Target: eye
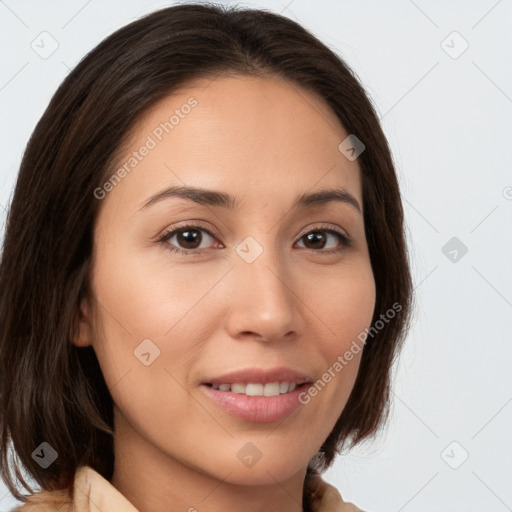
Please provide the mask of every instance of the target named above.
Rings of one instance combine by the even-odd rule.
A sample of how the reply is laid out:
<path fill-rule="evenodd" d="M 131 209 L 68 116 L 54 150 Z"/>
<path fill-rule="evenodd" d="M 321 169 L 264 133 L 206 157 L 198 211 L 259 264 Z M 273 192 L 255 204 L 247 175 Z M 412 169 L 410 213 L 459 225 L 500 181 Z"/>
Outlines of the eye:
<path fill-rule="evenodd" d="M 166 232 L 157 242 L 164 244 L 169 251 L 185 255 L 199 255 L 205 250 L 211 247 L 211 240 L 216 240 L 215 236 L 206 228 L 198 224 L 189 224 Z M 299 238 L 299 242 L 304 239 L 308 245 L 303 248 L 312 250 L 316 252 L 329 254 L 334 253 L 338 253 L 351 246 L 351 239 L 344 233 L 327 225 L 306 232 Z M 328 250 L 325 249 L 329 239 L 334 242 Z M 223 248 L 224 247 L 221 243 L 217 243 L 217 248 Z M 206 247 L 201 247 L 201 243 L 205 241 L 206 237 Z M 206 234 L 205 238 L 202 233 Z M 208 245 L 208 238 L 210 241 Z"/>
<path fill-rule="evenodd" d="M 215 240 L 214 236 L 210 232 L 210 231 L 200 225 L 192 224 L 187 225 L 167 232 L 157 241 L 168 246 L 166 248 L 172 252 L 188 255 L 198 254 L 205 249 L 200 247 L 205 237 L 200 233 L 206 233 L 206 239 L 208 242 L 208 238 Z M 171 244 L 171 240 L 175 239 L 175 242 Z"/>
<path fill-rule="evenodd" d="M 340 252 L 351 246 L 351 240 L 347 235 L 336 229 L 334 229 L 330 226 L 320 226 L 320 227 L 310 231 L 301 236 L 300 241 L 304 239 L 308 245 L 304 248 L 313 250 L 322 249 L 321 251 L 314 251 L 316 252 L 329 253 L 327 254 Z M 334 241 L 334 243 L 329 250 L 324 250 L 329 238 Z M 341 247 L 337 245 L 341 243 Z"/>

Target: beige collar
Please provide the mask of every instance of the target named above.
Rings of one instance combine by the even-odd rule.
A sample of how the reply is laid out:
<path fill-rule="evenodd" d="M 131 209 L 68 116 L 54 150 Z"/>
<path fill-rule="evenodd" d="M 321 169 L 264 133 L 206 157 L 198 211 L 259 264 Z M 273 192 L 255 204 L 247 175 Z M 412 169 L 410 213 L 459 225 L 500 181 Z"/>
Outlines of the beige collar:
<path fill-rule="evenodd" d="M 57 510 L 61 512 L 139 512 L 110 482 L 89 466 L 82 466 L 76 472 L 74 484 L 74 503 L 66 491 L 40 492 L 31 496 L 27 503 L 17 508 L 12 512 L 48 512 Z M 352 504 L 344 501 L 336 488 L 324 481 L 321 477 L 317 476 L 314 480 L 314 500 L 313 507 L 315 512 L 364 512 Z"/>

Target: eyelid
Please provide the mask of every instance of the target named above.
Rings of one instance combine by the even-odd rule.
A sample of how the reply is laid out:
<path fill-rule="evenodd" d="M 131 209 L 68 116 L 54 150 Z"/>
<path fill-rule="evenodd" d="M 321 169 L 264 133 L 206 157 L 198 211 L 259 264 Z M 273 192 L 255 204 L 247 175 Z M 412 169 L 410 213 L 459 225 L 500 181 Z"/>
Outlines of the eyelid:
<path fill-rule="evenodd" d="M 216 229 L 209 226 L 208 227 L 201 221 L 192 220 L 183 221 L 175 225 L 170 228 L 166 228 L 157 238 L 157 242 L 160 241 L 169 235 L 177 231 L 187 228 L 193 228 L 203 230 L 207 232 L 211 236 L 215 238 L 221 238 L 220 233 Z"/>
<path fill-rule="evenodd" d="M 338 226 L 334 224 L 326 223 L 322 223 L 318 226 L 308 227 L 301 231 L 298 236 L 299 239 L 308 233 L 316 231 L 327 230 L 331 230 L 336 232 L 346 237 L 347 239 L 351 239 L 347 232 Z"/>
<path fill-rule="evenodd" d="M 180 229 L 187 228 L 198 228 L 203 229 L 211 235 L 220 238 L 221 236 L 219 232 L 214 228 L 205 226 L 202 221 L 198 221 L 191 219 L 177 224 L 166 230 L 156 238 L 159 240 L 169 234 Z M 351 238 L 349 234 L 338 226 L 334 224 L 323 222 L 320 226 L 308 227 L 304 228 L 298 235 L 299 239 L 306 234 L 312 231 L 326 229 L 331 229 L 342 234 L 348 238 Z"/>

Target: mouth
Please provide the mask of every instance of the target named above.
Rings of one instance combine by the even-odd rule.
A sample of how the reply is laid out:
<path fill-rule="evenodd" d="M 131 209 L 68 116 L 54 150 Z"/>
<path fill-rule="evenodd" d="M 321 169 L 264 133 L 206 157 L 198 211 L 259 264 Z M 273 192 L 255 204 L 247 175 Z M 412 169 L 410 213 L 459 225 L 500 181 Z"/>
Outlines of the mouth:
<path fill-rule="evenodd" d="M 242 383 L 207 383 L 205 385 L 221 392 L 228 392 L 250 396 L 256 396 L 273 397 L 293 392 L 296 389 L 306 386 L 307 382 L 285 381 L 277 381 L 263 384 L 255 382 L 246 384 Z"/>
<path fill-rule="evenodd" d="M 286 368 L 278 368 L 273 370 L 248 369 L 209 379 L 201 383 L 200 387 L 209 399 L 225 413 L 248 422 L 267 423 L 281 421 L 300 407 L 299 395 L 314 381 L 305 374 Z"/>

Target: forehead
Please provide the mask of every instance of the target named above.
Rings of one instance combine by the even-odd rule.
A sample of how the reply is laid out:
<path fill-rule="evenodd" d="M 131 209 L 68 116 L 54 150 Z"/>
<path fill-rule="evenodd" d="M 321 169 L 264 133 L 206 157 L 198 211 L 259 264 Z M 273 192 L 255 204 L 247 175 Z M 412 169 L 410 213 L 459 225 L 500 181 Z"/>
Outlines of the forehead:
<path fill-rule="evenodd" d="M 124 168 L 123 178 L 107 198 L 109 202 L 122 201 L 124 205 L 135 208 L 141 205 L 144 199 L 171 185 L 187 185 L 226 191 L 252 204 L 263 197 L 266 203 L 290 202 L 300 193 L 333 186 L 343 187 L 351 192 L 362 204 L 358 161 L 350 161 L 339 151 L 338 146 L 348 135 L 334 113 L 322 99 L 297 85 L 279 78 L 262 78 L 236 75 L 205 78 L 188 83 L 158 103 L 146 113 L 132 129 L 128 141 L 112 172 Z"/>

